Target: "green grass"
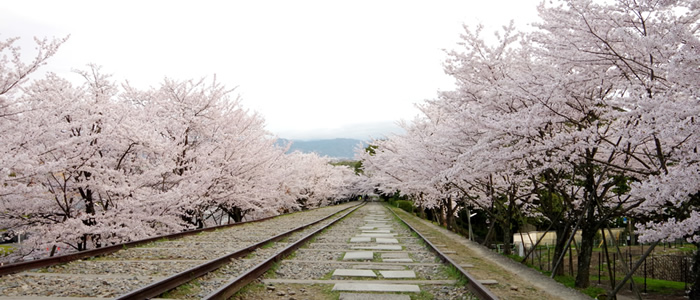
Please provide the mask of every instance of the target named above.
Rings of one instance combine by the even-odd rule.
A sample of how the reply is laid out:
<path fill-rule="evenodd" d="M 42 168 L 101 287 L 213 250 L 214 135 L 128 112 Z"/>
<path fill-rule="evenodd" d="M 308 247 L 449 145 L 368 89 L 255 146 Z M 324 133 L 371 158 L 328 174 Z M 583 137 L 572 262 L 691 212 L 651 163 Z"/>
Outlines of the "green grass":
<path fill-rule="evenodd" d="M 262 283 L 257 283 L 253 282 L 253 283 L 248 284 L 243 287 L 230 298 L 233 299 L 239 299 L 243 297 L 245 295 L 249 293 L 259 293 L 265 290 L 265 285 Z"/>
<path fill-rule="evenodd" d="M 162 298 L 182 298 L 186 296 L 194 294 L 201 289 L 201 283 L 196 279 L 191 282 L 180 286 L 172 290 L 166 292 L 162 294 Z"/>
<path fill-rule="evenodd" d="M 293 252 L 284 258 L 284 259 L 289 260 L 291 260 L 297 257 L 297 251 L 295 251 Z"/>
<path fill-rule="evenodd" d="M 670 281 L 657 279 L 653 279 L 647 278 L 647 291 L 651 293 L 667 294 L 674 294 L 680 291 L 685 291 L 685 284 L 682 282 Z M 638 289 L 643 290 L 644 284 L 644 278 L 635 276 L 633 279 L 637 285 Z"/>
<path fill-rule="evenodd" d="M 606 294 L 608 292 L 604 288 L 596 287 L 590 287 L 582 289 L 575 288 L 575 277 L 566 275 L 560 276 L 555 276 L 555 280 L 563 284 L 568 287 L 576 289 L 592 298 L 596 298 L 597 296 L 602 294 Z M 593 278 L 590 279 L 593 280 Z"/>
<path fill-rule="evenodd" d="M 264 278 L 268 279 L 272 279 L 277 278 L 277 270 L 278 270 L 280 265 L 279 262 L 275 262 L 266 272 L 265 271 Z"/>
<path fill-rule="evenodd" d="M 697 250 L 697 248 L 695 245 L 691 244 L 683 244 L 682 246 L 675 248 L 678 252 L 689 253 L 691 253 Z"/>
<path fill-rule="evenodd" d="M 608 293 L 605 289 L 598 287 L 590 287 L 582 289 L 575 288 L 575 277 L 566 275 L 560 276 L 555 276 L 555 280 L 560 283 L 568 287 L 576 289 L 585 294 L 595 299 L 599 295 Z M 552 273 L 549 271 L 540 270 L 537 266 L 530 265 L 529 261 L 525 263 L 528 267 L 532 268 L 549 277 Z M 515 254 L 509 255 L 503 255 L 519 263 L 523 258 Z M 591 276 L 591 281 L 594 281 L 594 276 Z M 595 280 L 597 280 L 597 276 L 595 276 Z"/>
<path fill-rule="evenodd" d="M 443 271 L 447 273 L 449 277 L 457 281 L 456 285 L 459 286 L 465 286 L 468 284 L 468 280 L 458 269 L 451 265 L 449 266 L 444 266 L 444 265 L 440 267 L 444 270 Z"/>
<path fill-rule="evenodd" d="M 14 249 L 12 246 L 8 245 L 0 245 L 0 256 L 4 256 L 8 255 L 14 251 Z"/>
<path fill-rule="evenodd" d="M 334 271 L 329 271 L 320 278 L 318 279 L 321 280 L 328 280 L 332 279 L 332 275 Z"/>
<path fill-rule="evenodd" d="M 333 291 L 333 286 L 335 285 L 325 284 L 324 285 L 320 285 L 321 289 L 321 293 L 327 295 L 326 299 L 339 299 L 340 293 L 340 291 Z"/>
<path fill-rule="evenodd" d="M 430 293 L 424 290 L 421 291 L 421 292 L 415 295 L 411 295 L 414 296 L 410 298 L 413 300 L 433 300 L 434 298 L 434 296 Z"/>

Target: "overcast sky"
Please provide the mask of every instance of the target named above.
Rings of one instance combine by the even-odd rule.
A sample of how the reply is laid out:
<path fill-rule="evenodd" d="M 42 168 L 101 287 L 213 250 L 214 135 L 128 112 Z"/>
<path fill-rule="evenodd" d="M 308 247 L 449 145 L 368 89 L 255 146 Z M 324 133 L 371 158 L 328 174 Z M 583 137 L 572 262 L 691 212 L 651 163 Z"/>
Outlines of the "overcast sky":
<path fill-rule="evenodd" d="M 70 69 L 83 68 L 89 63 L 99 64 L 119 82 L 126 80 L 139 87 L 157 86 L 163 78 L 188 79 L 217 76 L 217 80 L 237 89 L 245 107 L 263 114 L 269 131 L 281 137 L 295 139 L 348 137 L 365 139 L 369 136 L 378 137 L 397 130 L 394 124 L 401 119 L 412 119 L 418 112 L 413 105 L 435 97 L 438 91 L 451 89 L 454 81 L 443 73 L 442 64 L 446 57 L 443 49 L 456 49 L 463 23 L 472 27 L 480 23 L 492 31 L 513 19 L 519 27 L 536 20 L 536 5 L 541 0 L 384 1 L 291 1 L 41 1 L 23 0 L 19 1 L 3 1 L 0 11 L 0 40 L 19 35 L 30 59 L 32 37 L 61 37 L 71 34 L 69 39 L 43 69 L 71 77 Z"/>

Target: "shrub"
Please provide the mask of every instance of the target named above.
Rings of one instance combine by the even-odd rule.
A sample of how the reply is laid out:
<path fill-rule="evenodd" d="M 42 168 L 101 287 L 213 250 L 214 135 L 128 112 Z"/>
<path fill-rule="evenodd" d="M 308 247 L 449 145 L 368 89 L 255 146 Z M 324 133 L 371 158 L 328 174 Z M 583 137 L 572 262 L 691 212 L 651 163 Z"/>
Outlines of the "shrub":
<path fill-rule="evenodd" d="M 407 212 L 412 213 L 413 213 L 413 205 L 411 201 L 404 200 L 400 200 L 398 201 L 397 202 L 397 206 Z"/>

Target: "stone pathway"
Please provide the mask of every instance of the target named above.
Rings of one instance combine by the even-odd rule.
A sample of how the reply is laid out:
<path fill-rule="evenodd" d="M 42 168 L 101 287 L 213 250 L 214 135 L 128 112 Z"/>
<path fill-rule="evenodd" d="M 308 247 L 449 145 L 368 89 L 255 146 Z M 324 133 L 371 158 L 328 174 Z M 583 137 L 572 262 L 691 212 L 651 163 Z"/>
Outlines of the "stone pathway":
<path fill-rule="evenodd" d="M 444 265 L 437 262 L 437 257 L 431 252 L 397 220 L 389 210 L 383 206 L 370 204 L 351 215 L 349 219 L 337 225 L 302 248 L 298 249 L 291 259 L 284 260 L 277 269 L 275 277 L 262 280 L 271 289 L 288 289 L 290 285 L 330 285 L 332 290 L 340 293 L 340 299 L 406 299 L 423 292 L 436 295 L 440 299 L 462 299 L 465 294 L 463 287 L 455 287 L 457 281 L 444 271 Z"/>
<path fill-rule="evenodd" d="M 364 217 L 365 225 L 358 227 L 358 234 L 350 239 L 350 243 L 363 243 L 363 245 L 351 246 L 351 250 L 374 250 L 397 251 L 405 250 L 403 246 L 395 236 L 399 235 L 394 232 L 391 217 L 387 214 L 386 209 L 379 206 L 369 206 L 369 213 Z M 397 265 L 397 270 L 386 270 L 384 266 L 375 267 L 370 263 L 365 265 L 366 269 L 335 269 L 333 277 L 353 277 L 395 279 L 416 279 L 415 271 L 405 269 L 405 266 Z M 365 283 L 336 283 L 333 288 L 334 291 L 370 292 L 404 292 L 417 293 L 421 291 L 418 284 L 376 283 L 369 280 Z M 406 252 L 397 253 L 384 252 L 380 254 L 382 262 L 403 263 L 409 263 L 414 262 Z M 373 260 L 374 252 L 363 251 L 361 252 L 346 252 L 342 260 L 358 259 L 360 256 L 368 260 Z M 344 298 L 352 299 L 359 298 L 361 294 L 356 295 L 344 293 Z"/>

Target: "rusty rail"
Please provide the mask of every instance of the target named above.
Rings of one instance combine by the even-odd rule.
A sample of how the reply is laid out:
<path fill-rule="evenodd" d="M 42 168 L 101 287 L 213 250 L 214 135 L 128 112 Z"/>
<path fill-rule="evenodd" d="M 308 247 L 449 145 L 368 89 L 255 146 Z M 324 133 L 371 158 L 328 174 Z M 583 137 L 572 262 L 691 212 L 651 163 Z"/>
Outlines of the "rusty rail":
<path fill-rule="evenodd" d="M 443 262 L 451 264 L 454 268 L 458 270 L 468 281 L 467 286 L 471 291 L 475 293 L 478 298 L 484 300 L 495 300 L 500 298 L 495 295 L 487 288 L 465 270 L 456 262 L 449 257 L 441 251 L 431 242 L 424 236 L 412 226 L 400 217 L 391 209 L 389 209 L 394 215 L 397 218 L 402 222 L 412 231 L 416 233 Z"/>
<path fill-rule="evenodd" d="M 338 213 L 336 212 L 317 220 L 293 229 L 235 252 L 223 256 L 173 275 L 166 278 L 120 296 L 115 299 L 119 300 L 136 299 L 145 299 L 154 297 L 202 276 L 207 273 L 211 272 L 228 263 L 232 260 L 238 258 L 243 257 L 263 246 L 269 243 L 278 241 L 285 237 L 314 225 L 327 219 Z M 361 204 L 354 206 L 344 210 L 357 209 Z"/>
<path fill-rule="evenodd" d="M 354 207 L 348 212 L 337 218 L 328 224 L 310 233 L 304 237 L 285 248 L 272 257 L 257 265 L 231 281 L 227 283 L 222 287 L 203 298 L 206 299 L 228 299 L 241 289 L 241 288 L 250 283 L 270 269 L 273 265 L 296 250 L 317 234 L 334 224 L 359 208 L 363 203 Z"/>

